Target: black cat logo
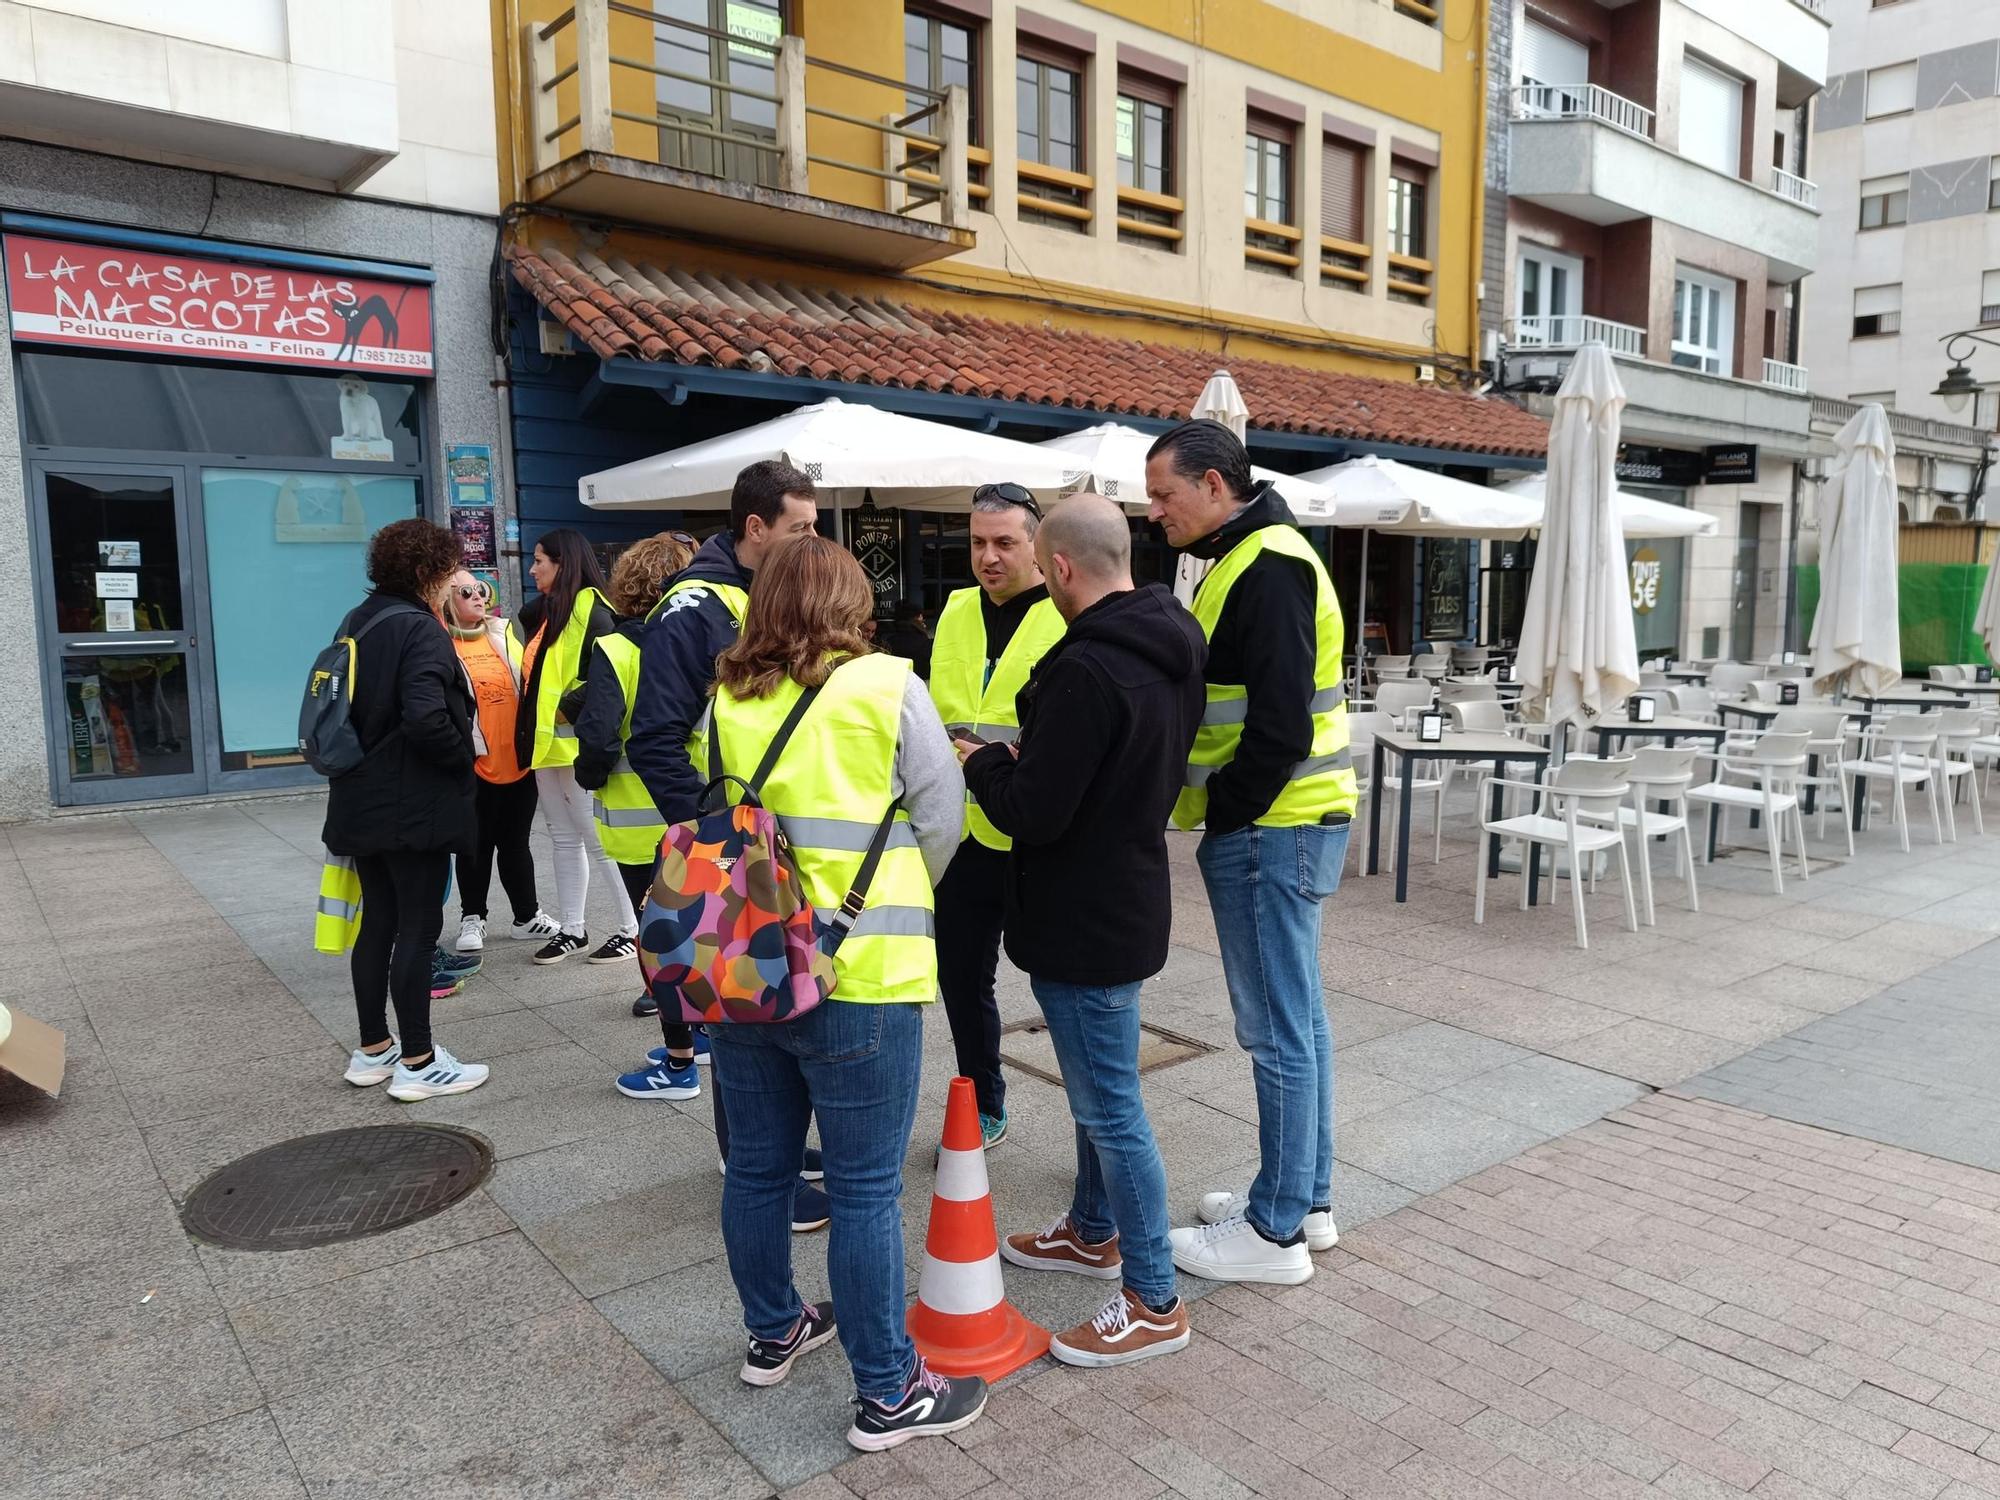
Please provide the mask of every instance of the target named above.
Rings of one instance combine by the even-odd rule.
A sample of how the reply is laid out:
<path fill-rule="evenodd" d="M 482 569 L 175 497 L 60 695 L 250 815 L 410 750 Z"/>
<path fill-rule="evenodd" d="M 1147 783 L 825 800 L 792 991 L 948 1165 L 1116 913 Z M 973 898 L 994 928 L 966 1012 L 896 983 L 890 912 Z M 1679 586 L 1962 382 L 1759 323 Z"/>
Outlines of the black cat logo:
<path fill-rule="evenodd" d="M 410 287 L 406 284 L 400 291 L 393 308 L 383 296 L 375 293 L 357 302 L 332 304 L 333 310 L 345 325 L 345 340 L 335 357 L 335 362 L 346 362 L 352 359 L 369 324 L 373 322 L 379 325 L 381 332 L 379 346 L 386 349 L 399 347 L 398 315 Z"/>

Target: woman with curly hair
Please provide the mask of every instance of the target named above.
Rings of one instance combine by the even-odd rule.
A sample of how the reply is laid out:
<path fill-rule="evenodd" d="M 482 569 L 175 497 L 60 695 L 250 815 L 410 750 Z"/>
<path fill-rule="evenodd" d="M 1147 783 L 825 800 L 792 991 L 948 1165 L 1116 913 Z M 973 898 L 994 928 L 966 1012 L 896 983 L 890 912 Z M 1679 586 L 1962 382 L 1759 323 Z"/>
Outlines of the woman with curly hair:
<path fill-rule="evenodd" d="M 430 978 L 454 852 L 472 847 L 475 836 L 472 697 L 438 610 L 462 552 L 451 531 L 419 518 L 382 527 L 369 544 L 367 574 L 374 588 L 340 625 L 339 635 L 357 636 L 351 685 L 352 721 L 364 752 L 360 765 L 331 779 L 322 839 L 329 851 L 353 857 L 362 892 L 362 918 L 350 959 L 361 1044 L 352 1054 L 344 1078 L 360 1087 L 388 1083 L 390 1097 L 410 1101 L 469 1091 L 486 1081 L 488 1068 L 459 1061 L 430 1037 Z M 385 1019 L 392 1000 L 401 1037 L 391 1035 Z"/>

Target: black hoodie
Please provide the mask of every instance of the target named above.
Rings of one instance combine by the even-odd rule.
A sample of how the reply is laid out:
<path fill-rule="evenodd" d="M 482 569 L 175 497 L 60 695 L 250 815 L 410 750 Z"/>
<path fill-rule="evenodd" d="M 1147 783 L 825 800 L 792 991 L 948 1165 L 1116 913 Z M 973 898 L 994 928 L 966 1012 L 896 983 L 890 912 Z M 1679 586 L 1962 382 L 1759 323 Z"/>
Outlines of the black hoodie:
<path fill-rule="evenodd" d="M 1218 836 L 1236 832 L 1266 814 L 1287 783 L 1292 765 L 1309 757 L 1314 736 L 1310 703 L 1315 693 L 1316 641 L 1316 580 L 1305 561 L 1266 548 L 1233 585 L 1209 639 L 1206 675 L 1208 681 L 1242 685 L 1248 690 L 1242 739 L 1232 760 L 1208 780 L 1205 830 Z M 1250 533 L 1274 524 L 1297 525 L 1280 494 L 1267 483 L 1259 485 L 1241 510 L 1215 532 L 1184 549 L 1196 557 L 1213 560 L 1223 557 Z"/>
<path fill-rule="evenodd" d="M 657 611 L 640 632 L 641 662 L 627 756 L 666 823 L 693 819 L 705 779 L 688 761 L 687 742 L 708 701 L 718 655 L 736 640 L 739 628 L 722 599 L 711 589 L 687 589 L 676 595 L 671 606 Z M 691 581 L 721 583 L 748 590 L 751 580 L 726 529 L 704 541 L 687 568 L 669 582 L 669 586 Z"/>
<path fill-rule="evenodd" d="M 1165 966 L 1171 926 L 1171 892 L 1165 833 L 1204 707 L 1203 666 L 1207 652 L 1199 625 L 1166 588 L 1156 584 L 1110 595 L 1082 612 L 1038 663 L 1018 698 L 1018 758 L 1003 746 L 990 746 L 968 758 L 966 783 L 997 827 L 1012 837 L 1005 907 L 1006 950 L 1012 961 L 1035 977 L 1088 985 L 1116 985 L 1144 980 Z"/>

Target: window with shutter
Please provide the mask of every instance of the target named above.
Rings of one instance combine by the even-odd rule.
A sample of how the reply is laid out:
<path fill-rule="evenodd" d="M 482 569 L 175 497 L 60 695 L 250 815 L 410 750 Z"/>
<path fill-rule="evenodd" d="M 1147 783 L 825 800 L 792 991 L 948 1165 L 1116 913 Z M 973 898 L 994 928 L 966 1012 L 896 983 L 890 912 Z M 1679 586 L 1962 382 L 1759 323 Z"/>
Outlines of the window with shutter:
<path fill-rule="evenodd" d="M 1368 152 L 1358 144 L 1329 137 L 1323 143 L 1322 166 L 1322 233 L 1350 243 L 1365 243 L 1367 235 L 1365 205 Z"/>
<path fill-rule="evenodd" d="M 1982 326 L 2000 325 L 2000 270 L 1989 270 L 1983 273 L 1982 282 L 1980 322 Z"/>
<path fill-rule="evenodd" d="M 1864 180 L 1861 186 L 1861 206 L 1859 226 L 1863 230 L 1897 226 L 1908 222 L 1909 178 L 1906 173 L 1895 176 Z"/>
<path fill-rule="evenodd" d="M 1856 288 L 1854 298 L 1853 337 L 1858 338 L 1891 335 L 1900 332 L 1901 284 Z"/>
<path fill-rule="evenodd" d="M 1564 116 L 1584 113 L 1589 82 L 1589 51 L 1587 45 L 1532 19 L 1525 19 L 1518 50 L 1523 112 Z"/>
<path fill-rule="evenodd" d="M 1683 62 L 1681 93 L 1680 152 L 1684 156 L 1734 177 L 1742 175 L 1742 130 L 1744 91 L 1741 81 L 1688 55 Z"/>
<path fill-rule="evenodd" d="M 1918 63 L 1911 61 L 1868 70 L 1867 75 L 1865 113 L 1869 119 L 1913 111 L 1915 106 L 1918 72 Z"/>

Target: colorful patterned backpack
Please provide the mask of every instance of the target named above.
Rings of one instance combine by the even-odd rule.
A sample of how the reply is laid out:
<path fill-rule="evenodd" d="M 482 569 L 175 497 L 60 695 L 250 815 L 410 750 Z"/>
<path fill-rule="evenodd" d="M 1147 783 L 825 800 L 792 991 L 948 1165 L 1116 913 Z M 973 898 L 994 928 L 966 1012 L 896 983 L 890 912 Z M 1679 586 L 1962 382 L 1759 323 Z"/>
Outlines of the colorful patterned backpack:
<path fill-rule="evenodd" d="M 749 781 L 724 773 L 711 709 L 708 737 L 709 781 L 702 792 L 696 819 L 669 826 L 640 927 L 639 958 L 650 992 L 665 1014 L 695 1024 L 783 1022 L 803 1017 L 834 991 L 834 953 L 863 909 L 868 888 L 887 844 L 896 809 L 893 803 L 876 831 L 847 896 L 830 919 L 822 920 L 807 896 L 781 822 L 758 798 L 785 745 L 820 690 L 803 691 Z M 730 782 L 743 789 L 740 802 L 726 806 Z M 709 810 L 719 792 L 725 805 Z"/>

